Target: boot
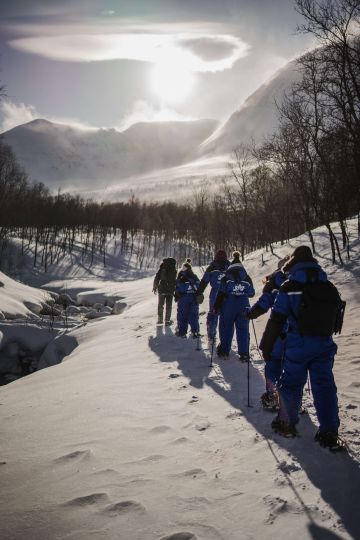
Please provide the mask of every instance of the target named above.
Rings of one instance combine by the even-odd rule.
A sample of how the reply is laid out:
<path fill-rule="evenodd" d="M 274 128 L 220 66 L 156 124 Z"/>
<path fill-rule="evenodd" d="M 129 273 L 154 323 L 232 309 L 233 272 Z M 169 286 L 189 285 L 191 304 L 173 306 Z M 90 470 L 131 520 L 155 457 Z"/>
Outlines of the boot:
<path fill-rule="evenodd" d="M 295 426 L 285 421 L 280 419 L 278 415 L 272 422 L 271 426 L 274 431 L 279 434 L 287 438 L 292 438 L 297 436 L 297 431 Z"/>
<path fill-rule="evenodd" d="M 331 432 L 322 432 L 318 431 L 313 439 L 320 444 L 320 446 L 327 448 L 333 452 L 337 452 L 346 450 L 346 445 L 344 441 L 340 438 L 337 431 Z"/>
<path fill-rule="evenodd" d="M 279 402 L 277 393 L 273 393 L 266 391 L 261 397 L 261 403 L 264 410 L 273 411 L 271 412 L 279 410 Z"/>

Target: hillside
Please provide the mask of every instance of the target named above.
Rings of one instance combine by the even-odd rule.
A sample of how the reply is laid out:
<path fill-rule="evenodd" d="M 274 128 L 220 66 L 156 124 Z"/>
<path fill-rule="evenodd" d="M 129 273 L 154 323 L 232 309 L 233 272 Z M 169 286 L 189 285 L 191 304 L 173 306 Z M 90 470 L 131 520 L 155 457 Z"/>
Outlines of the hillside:
<path fill-rule="evenodd" d="M 290 538 L 347 540 L 359 538 L 358 503 L 360 493 L 359 454 L 360 367 L 358 322 L 360 314 L 359 279 L 359 242 L 356 235 L 356 219 L 348 222 L 351 245 L 351 260 L 343 267 L 332 265 L 325 228 L 314 231 L 318 259 L 348 303 L 343 333 L 336 338 L 339 349 L 334 368 L 338 391 L 342 433 L 349 442 L 349 454 L 333 454 L 312 442 L 317 423 L 311 399 L 304 393 L 310 414 L 301 418 L 298 439 L 286 439 L 273 433 L 270 427 L 272 415 L 260 409 L 259 398 L 264 389 L 263 366 L 256 349 L 255 335 L 251 330 L 250 408 L 247 399 L 247 367 L 232 356 L 227 361 L 216 359 L 213 369 L 209 368 L 209 352 L 204 337 L 201 350 L 197 352 L 195 340 L 175 338 L 174 327 L 155 326 L 157 297 L 151 293 L 153 274 L 139 279 L 135 268 L 128 282 L 115 271 L 124 262 L 116 256 L 106 270 L 95 264 L 88 276 L 82 267 L 79 276 L 70 257 L 63 261 L 57 276 L 54 269 L 43 288 L 65 287 L 68 293 L 92 301 L 113 295 L 120 297 L 127 308 L 119 315 L 106 316 L 65 333 L 74 342 L 61 364 L 37 372 L 0 388 L 1 449 L 0 462 L 2 540 L 48 540 L 52 538 L 72 540 L 238 540 L 242 538 L 286 540 Z M 258 297 L 262 287 L 262 277 L 275 268 L 279 258 L 309 239 L 304 235 L 285 245 L 274 245 L 274 255 L 262 250 L 249 254 L 244 263 L 254 282 Z M 254 322 L 258 340 L 266 320 L 266 315 Z M 28 267 L 28 285 L 37 280 L 36 271 Z M 20 322 L 11 321 L 13 332 L 23 333 Z M 204 332 L 206 307 L 204 302 L 200 326 Z M 6 323 L 0 323 L 0 329 L 6 334 Z M 9 294 L 10 281 L 5 283 Z"/>
<path fill-rule="evenodd" d="M 23 166 L 31 179 L 40 181 L 52 189 L 67 189 L 88 190 L 105 187 L 119 182 L 126 177 L 178 165 L 195 158 L 197 146 L 210 135 L 216 126 L 216 121 L 206 120 L 179 122 L 138 123 L 122 132 L 112 129 L 102 129 L 84 130 L 39 119 L 11 129 L 3 134 L 3 141 L 11 146 L 19 163 Z"/>
<path fill-rule="evenodd" d="M 274 75 L 269 81 L 264 84 L 248 97 L 242 106 L 230 116 L 230 118 L 217 129 L 206 141 L 201 144 L 201 151 L 206 154 L 229 154 L 238 144 L 250 144 L 253 138 L 256 142 L 260 142 L 264 137 L 270 135 L 276 127 L 277 123 L 277 111 L 276 102 L 280 103 L 284 92 L 295 82 L 299 79 L 299 71 L 298 73 L 296 62 L 292 61 Z"/>

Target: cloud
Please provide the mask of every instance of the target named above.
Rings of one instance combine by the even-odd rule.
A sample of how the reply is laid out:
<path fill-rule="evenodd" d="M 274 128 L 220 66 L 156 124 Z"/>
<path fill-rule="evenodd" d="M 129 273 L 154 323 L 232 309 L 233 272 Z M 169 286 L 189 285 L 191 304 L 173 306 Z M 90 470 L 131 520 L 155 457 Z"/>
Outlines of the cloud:
<path fill-rule="evenodd" d="M 2 118 L 0 126 L 0 132 L 4 132 L 10 130 L 18 125 L 26 123 L 31 121 L 39 117 L 38 113 L 37 113 L 35 108 L 31 105 L 26 105 L 22 103 L 17 104 L 7 99 L 0 102 L 0 115 Z"/>
<path fill-rule="evenodd" d="M 227 34 L 158 33 L 132 31 L 125 33 L 107 33 L 102 31 L 96 32 L 77 33 L 69 28 L 68 33 L 43 35 L 32 35 L 11 40 L 7 43 L 17 50 L 38 55 L 58 61 L 75 62 L 86 62 L 123 59 L 135 60 L 153 63 L 158 65 L 175 64 L 194 72 L 215 72 L 231 68 L 237 60 L 247 55 L 250 46 L 237 37 Z"/>
<path fill-rule="evenodd" d="M 45 115 L 41 115 L 32 105 L 27 105 L 23 103 L 16 103 L 8 99 L 1 101 L 0 104 L 0 133 L 5 132 L 15 127 L 32 121 L 39 118 L 48 120 L 53 123 L 62 124 L 76 129 L 87 130 L 95 130 L 99 128 L 85 123 L 73 118 L 61 117 L 51 116 L 53 117 L 46 117 Z"/>
<path fill-rule="evenodd" d="M 132 125 L 141 122 L 155 122 L 178 121 L 186 121 L 195 120 L 195 117 L 185 116 L 181 115 L 174 110 L 163 106 L 157 108 L 151 104 L 144 100 L 139 100 L 134 105 L 133 110 L 122 119 L 117 127 L 121 131 L 123 131 Z"/>

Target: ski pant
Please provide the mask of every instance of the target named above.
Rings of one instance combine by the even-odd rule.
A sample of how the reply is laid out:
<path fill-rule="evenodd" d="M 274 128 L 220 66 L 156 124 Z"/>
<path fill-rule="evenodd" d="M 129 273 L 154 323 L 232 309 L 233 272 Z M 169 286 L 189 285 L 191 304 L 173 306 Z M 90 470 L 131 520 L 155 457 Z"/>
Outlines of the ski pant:
<path fill-rule="evenodd" d="M 240 309 L 234 309 L 234 305 L 227 306 L 225 303 L 220 313 L 219 330 L 220 344 L 219 348 L 221 352 L 227 355 L 230 353 L 234 330 L 236 330 L 236 335 L 238 351 L 239 354 L 248 355 L 249 353 L 249 342 L 250 338 L 249 331 L 249 320 L 245 318 L 245 310 L 243 307 Z"/>
<path fill-rule="evenodd" d="M 191 332 L 195 333 L 199 333 L 199 306 L 195 298 L 195 294 L 185 294 L 179 298 L 177 305 L 177 321 L 178 331 L 179 335 L 187 335 L 188 326 L 190 324 Z"/>
<path fill-rule="evenodd" d="M 209 299 L 209 310 L 207 316 L 206 322 L 207 328 L 207 335 L 210 339 L 215 337 L 216 335 L 219 317 L 218 314 L 213 313 L 214 304 L 216 299 L 217 293 L 217 289 L 213 288 L 210 292 Z"/>
<path fill-rule="evenodd" d="M 332 369 L 337 348 L 331 337 L 309 336 L 302 336 L 296 333 L 288 333 L 283 369 L 278 386 L 280 398 L 280 418 L 295 426 L 299 420 L 299 411 L 301 406 L 303 389 L 305 385 L 309 374 L 314 404 L 321 432 L 337 431 L 340 423 L 338 412 L 337 389 L 335 383 Z"/>
<path fill-rule="evenodd" d="M 173 295 L 159 294 L 158 297 L 158 320 L 162 322 L 163 322 L 164 303 L 165 305 L 166 303 L 165 314 L 165 321 L 170 321 L 171 317 L 172 307 Z"/>
<path fill-rule="evenodd" d="M 283 362 L 283 358 L 285 350 L 285 340 L 279 337 L 276 342 L 272 351 L 270 360 L 265 362 L 265 369 L 266 391 L 272 394 L 275 390 L 281 374 Z"/>

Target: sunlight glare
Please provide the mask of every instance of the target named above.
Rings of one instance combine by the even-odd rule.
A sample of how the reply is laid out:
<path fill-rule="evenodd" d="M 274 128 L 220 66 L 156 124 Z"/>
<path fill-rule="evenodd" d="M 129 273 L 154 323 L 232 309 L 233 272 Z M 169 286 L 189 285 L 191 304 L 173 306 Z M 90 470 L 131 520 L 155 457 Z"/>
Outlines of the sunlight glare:
<path fill-rule="evenodd" d="M 168 102 L 176 102 L 183 101 L 190 93 L 194 84 L 194 74 L 187 69 L 177 65 L 166 63 L 168 64 L 162 64 L 155 66 L 152 75 L 152 86 L 157 95 L 162 99 Z"/>

